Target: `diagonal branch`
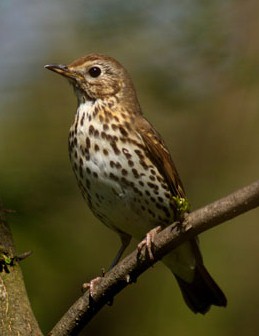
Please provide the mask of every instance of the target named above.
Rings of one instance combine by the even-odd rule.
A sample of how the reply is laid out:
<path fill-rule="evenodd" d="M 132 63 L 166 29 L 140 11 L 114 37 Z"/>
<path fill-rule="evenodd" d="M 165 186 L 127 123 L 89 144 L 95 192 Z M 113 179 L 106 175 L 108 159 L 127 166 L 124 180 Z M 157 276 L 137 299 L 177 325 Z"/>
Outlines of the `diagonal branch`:
<path fill-rule="evenodd" d="M 155 237 L 153 249 L 154 260 L 150 260 L 147 256 L 140 256 L 137 249 L 129 255 L 103 277 L 95 287 L 91 297 L 89 295 L 89 291 L 83 294 L 69 309 L 60 320 L 48 335 L 54 336 L 77 335 L 80 330 L 91 320 L 104 305 L 109 304 L 118 293 L 127 286 L 138 278 L 145 270 L 149 268 L 171 250 L 192 237 L 211 228 L 259 206 L 259 179 L 258 181 L 206 206 L 187 215 L 181 226 L 175 223 L 171 225 L 162 231 Z"/>

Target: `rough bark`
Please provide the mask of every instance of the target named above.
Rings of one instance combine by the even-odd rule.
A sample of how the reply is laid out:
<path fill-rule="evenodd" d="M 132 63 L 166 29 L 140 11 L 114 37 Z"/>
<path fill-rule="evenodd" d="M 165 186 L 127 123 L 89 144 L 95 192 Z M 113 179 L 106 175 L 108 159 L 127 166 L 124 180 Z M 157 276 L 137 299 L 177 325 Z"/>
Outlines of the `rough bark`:
<path fill-rule="evenodd" d="M 40 329 L 32 311 L 28 297 L 25 288 L 21 270 L 19 264 L 15 259 L 16 253 L 12 237 L 9 226 L 5 218 L 5 210 L 0 206 L 0 258 L 2 266 L 0 272 L 0 336 L 15 336 L 13 335 L 25 336 L 33 335 L 34 336 L 42 336 Z M 2 260 L 6 258 L 6 262 Z"/>

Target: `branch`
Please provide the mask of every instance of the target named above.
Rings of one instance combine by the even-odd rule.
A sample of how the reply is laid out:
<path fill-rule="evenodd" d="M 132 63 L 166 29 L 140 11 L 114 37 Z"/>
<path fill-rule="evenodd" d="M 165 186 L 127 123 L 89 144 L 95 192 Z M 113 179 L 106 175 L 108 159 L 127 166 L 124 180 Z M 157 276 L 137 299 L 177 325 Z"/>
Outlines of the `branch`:
<path fill-rule="evenodd" d="M 92 319 L 103 306 L 110 303 L 116 295 L 131 283 L 135 281 L 145 270 L 149 268 L 171 250 L 190 238 L 192 238 L 198 234 L 235 217 L 252 209 L 259 206 L 259 181 L 254 183 L 227 196 L 187 215 L 185 219 L 181 225 L 174 223 L 163 230 L 155 237 L 153 249 L 154 260 L 150 260 L 147 256 L 139 256 L 139 252 L 137 249 L 124 259 L 104 276 L 98 283 L 90 298 L 89 291 L 85 292 L 69 309 L 60 320 L 48 335 L 54 336 L 77 335 L 82 328 Z"/>

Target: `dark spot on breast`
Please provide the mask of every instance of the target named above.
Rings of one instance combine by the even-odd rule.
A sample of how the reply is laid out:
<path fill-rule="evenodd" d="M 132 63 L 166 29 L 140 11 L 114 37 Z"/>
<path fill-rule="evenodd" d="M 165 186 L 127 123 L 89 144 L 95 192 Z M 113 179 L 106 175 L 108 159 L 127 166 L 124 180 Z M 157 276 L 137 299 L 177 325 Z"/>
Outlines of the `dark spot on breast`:
<path fill-rule="evenodd" d="M 112 141 L 110 142 L 110 146 L 111 146 L 113 150 L 116 155 L 120 154 L 120 150 L 119 149 L 117 146 L 116 142 Z"/>
<path fill-rule="evenodd" d="M 126 169 L 122 169 L 121 171 L 122 175 L 126 176 L 127 174 L 128 176 L 128 171 Z"/>
<path fill-rule="evenodd" d="M 111 128 L 115 131 L 118 129 L 118 125 L 114 124 L 111 124 Z"/>
<path fill-rule="evenodd" d="M 115 166 L 117 169 L 121 169 L 122 165 L 121 166 L 120 162 L 116 162 L 115 165 Z"/>
<path fill-rule="evenodd" d="M 93 177 L 97 179 L 98 178 L 98 174 L 95 172 L 93 172 Z"/>
<path fill-rule="evenodd" d="M 165 183 L 161 183 L 162 188 L 167 191 L 169 190 L 169 188 L 167 184 Z"/>
<path fill-rule="evenodd" d="M 107 139 L 107 136 L 105 132 L 103 130 L 101 133 L 101 138 L 103 139 Z"/>
<path fill-rule="evenodd" d="M 85 113 L 83 113 L 81 118 L 80 121 L 80 125 L 83 126 L 85 117 Z"/>
<path fill-rule="evenodd" d="M 151 188 L 157 190 L 159 188 L 158 185 L 155 184 L 151 182 L 148 182 L 147 185 Z"/>
<path fill-rule="evenodd" d="M 133 156 L 129 153 L 129 150 L 128 149 L 123 147 L 122 150 L 123 153 L 127 159 L 129 159 Z"/>
<path fill-rule="evenodd" d="M 156 175 L 156 171 L 154 169 L 150 169 L 150 173 L 153 175 Z"/>
<path fill-rule="evenodd" d="M 90 159 L 90 153 L 88 149 L 86 149 L 85 152 L 85 160 L 89 161 Z"/>
<path fill-rule="evenodd" d="M 100 149 L 98 145 L 99 144 L 95 144 L 94 148 L 95 152 L 98 152 Z"/>
<path fill-rule="evenodd" d="M 139 182 L 139 185 L 144 186 L 144 183 L 141 179 Z"/>
<path fill-rule="evenodd" d="M 90 139 L 88 136 L 86 139 L 86 148 L 89 149 L 91 145 Z"/>
<path fill-rule="evenodd" d="M 106 132 L 106 137 L 107 141 L 112 142 L 113 140 L 113 136 L 111 134 L 107 134 Z"/>
<path fill-rule="evenodd" d="M 110 173 L 109 176 L 112 180 L 117 181 L 118 181 L 119 178 L 114 174 L 112 173 Z"/>
<path fill-rule="evenodd" d="M 141 150 L 137 149 L 134 150 L 136 154 L 137 154 L 140 159 L 143 159 L 144 157 L 143 152 Z"/>
<path fill-rule="evenodd" d="M 160 197 L 157 197 L 158 201 L 162 203 L 164 202 L 162 201 L 164 201 L 162 197 L 158 196 Z"/>
<path fill-rule="evenodd" d="M 109 153 L 107 149 L 103 149 L 103 154 L 106 156 L 108 156 Z"/>
<path fill-rule="evenodd" d="M 170 212 L 169 212 L 168 208 L 164 207 L 162 207 L 162 209 L 165 213 L 168 218 L 172 217 L 171 216 Z"/>
<path fill-rule="evenodd" d="M 121 126 L 119 126 L 119 129 L 122 135 L 122 136 L 127 137 L 128 136 L 128 132 L 125 130 L 126 129 Z"/>
<path fill-rule="evenodd" d="M 128 164 L 131 168 L 132 167 L 134 166 L 134 162 L 132 160 L 128 160 Z"/>
<path fill-rule="evenodd" d="M 145 170 L 148 170 L 149 167 L 144 160 L 140 160 L 139 162 Z"/>
<path fill-rule="evenodd" d="M 115 167 L 115 162 L 111 160 L 110 163 L 110 167 L 113 168 Z"/>
<path fill-rule="evenodd" d="M 89 135 L 93 135 L 95 130 L 96 129 L 92 126 L 94 125 L 90 125 L 88 131 Z"/>
<path fill-rule="evenodd" d="M 150 175 L 149 178 L 151 181 L 155 181 L 156 180 L 155 177 L 156 176 Z"/>
<path fill-rule="evenodd" d="M 134 182 L 131 182 L 128 180 L 123 176 L 122 178 L 121 176 L 121 182 L 126 185 L 128 186 L 132 186 L 133 187 L 134 186 Z"/>
<path fill-rule="evenodd" d="M 171 198 L 171 194 L 169 192 L 165 192 L 164 195 L 167 199 L 170 199 Z"/>
<path fill-rule="evenodd" d="M 113 141 L 117 142 L 119 138 L 118 137 L 114 135 L 113 138 L 112 136 Z"/>
<path fill-rule="evenodd" d="M 143 196 L 143 194 L 137 187 L 133 187 L 134 192 L 140 195 L 141 196 Z"/>
<path fill-rule="evenodd" d="M 103 125 L 103 130 L 106 131 L 109 129 L 109 125 L 105 123 Z"/>
<path fill-rule="evenodd" d="M 137 170 L 138 169 L 133 168 L 132 170 L 132 174 L 133 173 L 135 178 L 139 178 L 140 176 Z"/>

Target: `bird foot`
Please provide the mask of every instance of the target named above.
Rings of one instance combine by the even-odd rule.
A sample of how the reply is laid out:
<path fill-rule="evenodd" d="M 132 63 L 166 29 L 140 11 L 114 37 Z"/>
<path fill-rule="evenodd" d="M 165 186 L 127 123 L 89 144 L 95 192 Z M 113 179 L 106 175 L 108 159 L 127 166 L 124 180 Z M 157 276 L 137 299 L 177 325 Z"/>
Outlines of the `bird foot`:
<path fill-rule="evenodd" d="M 88 290 L 89 290 L 89 294 L 90 298 L 93 298 L 97 293 L 97 289 L 101 283 L 102 277 L 96 277 L 89 282 L 82 285 L 82 290 L 84 293 Z"/>
<path fill-rule="evenodd" d="M 89 291 L 89 295 L 92 299 L 97 293 L 97 290 L 105 274 L 105 272 L 103 268 L 102 271 L 102 275 L 97 277 L 93 279 L 89 282 L 87 283 L 83 283 L 82 288 L 82 292 L 85 293 L 88 289 Z"/>
<path fill-rule="evenodd" d="M 157 226 L 159 227 L 156 227 L 147 233 L 145 239 L 138 244 L 138 250 L 140 254 L 143 248 L 145 248 L 146 253 L 147 252 L 150 259 L 150 260 L 154 260 L 154 258 L 152 250 L 153 242 L 156 235 L 162 230 L 161 226 Z"/>

